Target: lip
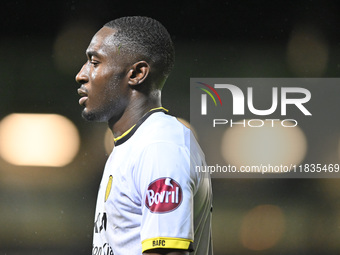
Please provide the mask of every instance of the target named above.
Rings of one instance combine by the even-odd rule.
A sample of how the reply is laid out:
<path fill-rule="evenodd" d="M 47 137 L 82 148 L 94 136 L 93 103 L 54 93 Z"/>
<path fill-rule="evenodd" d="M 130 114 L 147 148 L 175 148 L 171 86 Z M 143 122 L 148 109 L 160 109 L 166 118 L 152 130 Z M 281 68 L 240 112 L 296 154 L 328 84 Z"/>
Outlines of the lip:
<path fill-rule="evenodd" d="M 88 94 L 83 89 L 79 88 L 77 91 L 78 93 L 81 97 L 79 100 L 79 104 L 82 105 L 84 105 L 86 101 L 88 98 Z"/>
<path fill-rule="evenodd" d="M 84 105 L 86 101 L 88 98 L 89 97 L 82 97 L 79 99 L 79 103 L 80 105 Z"/>

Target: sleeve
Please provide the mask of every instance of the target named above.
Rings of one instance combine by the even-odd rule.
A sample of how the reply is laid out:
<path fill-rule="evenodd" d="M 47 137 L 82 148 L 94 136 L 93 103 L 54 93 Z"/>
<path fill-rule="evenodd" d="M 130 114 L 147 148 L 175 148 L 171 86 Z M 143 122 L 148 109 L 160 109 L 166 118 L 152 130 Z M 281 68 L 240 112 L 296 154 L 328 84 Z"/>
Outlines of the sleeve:
<path fill-rule="evenodd" d="M 142 213 L 141 228 L 140 232 L 142 244 L 142 251 L 159 248 L 174 249 L 180 249 L 189 251 L 193 250 L 192 246 L 194 237 L 193 206 L 193 198 L 195 191 L 195 180 L 190 174 L 190 152 L 180 146 L 170 143 L 156 143 L 147 146 L 140 158 L 138 169 L 137 182 L 139 183 L 141 199 Z"/>

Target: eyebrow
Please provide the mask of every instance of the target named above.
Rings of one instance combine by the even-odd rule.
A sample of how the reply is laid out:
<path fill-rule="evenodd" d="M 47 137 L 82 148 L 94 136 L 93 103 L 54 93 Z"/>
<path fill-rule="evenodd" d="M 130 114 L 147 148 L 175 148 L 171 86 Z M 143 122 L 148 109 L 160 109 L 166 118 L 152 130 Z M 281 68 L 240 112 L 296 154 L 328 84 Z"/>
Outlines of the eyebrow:
<path fill-rule="evenodd" d="M 100 54 L 96 51 L 95 51 L 89 50 L 91 51 L 86 51 L 86 55 L 90 58 L 93 56 L 98 57 L 100 57 Z"/>

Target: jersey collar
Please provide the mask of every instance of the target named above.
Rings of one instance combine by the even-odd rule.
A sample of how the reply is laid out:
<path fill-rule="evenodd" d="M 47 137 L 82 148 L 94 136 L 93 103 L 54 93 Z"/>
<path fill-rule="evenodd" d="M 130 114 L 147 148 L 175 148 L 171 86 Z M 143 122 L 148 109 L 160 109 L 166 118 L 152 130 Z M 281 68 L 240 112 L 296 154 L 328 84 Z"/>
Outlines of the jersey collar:
<path fill-rule="evenodd" d="M 162 107 L 157 107 L 159 108 L 154 108 L 152 109 L 148 112 L 133 126 L 128 130 L 121 135 L 116 138 L 114 138 L 114 142 L 115 146 L 117 146 L 123 143 L 129 139 L 135 132 L 144 121 L 152 114 L 156 112 L 162 112 L 167 113 L 168 111 L 168 110 Z"/>

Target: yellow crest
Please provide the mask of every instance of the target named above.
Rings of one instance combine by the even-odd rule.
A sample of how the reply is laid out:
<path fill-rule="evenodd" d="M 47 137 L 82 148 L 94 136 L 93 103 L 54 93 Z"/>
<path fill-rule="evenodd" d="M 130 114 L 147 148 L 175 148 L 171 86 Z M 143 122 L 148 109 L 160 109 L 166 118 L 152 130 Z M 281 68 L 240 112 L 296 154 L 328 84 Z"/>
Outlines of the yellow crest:
<path fill-rule="evenodd" d="M 112 175 L 110 175 L 108 183 L 106 188 L 105 197 L 105 202 L 106 202 L 109 196 L 111 190 L 112 184 L 112 179 L 113 179 Z"/>

